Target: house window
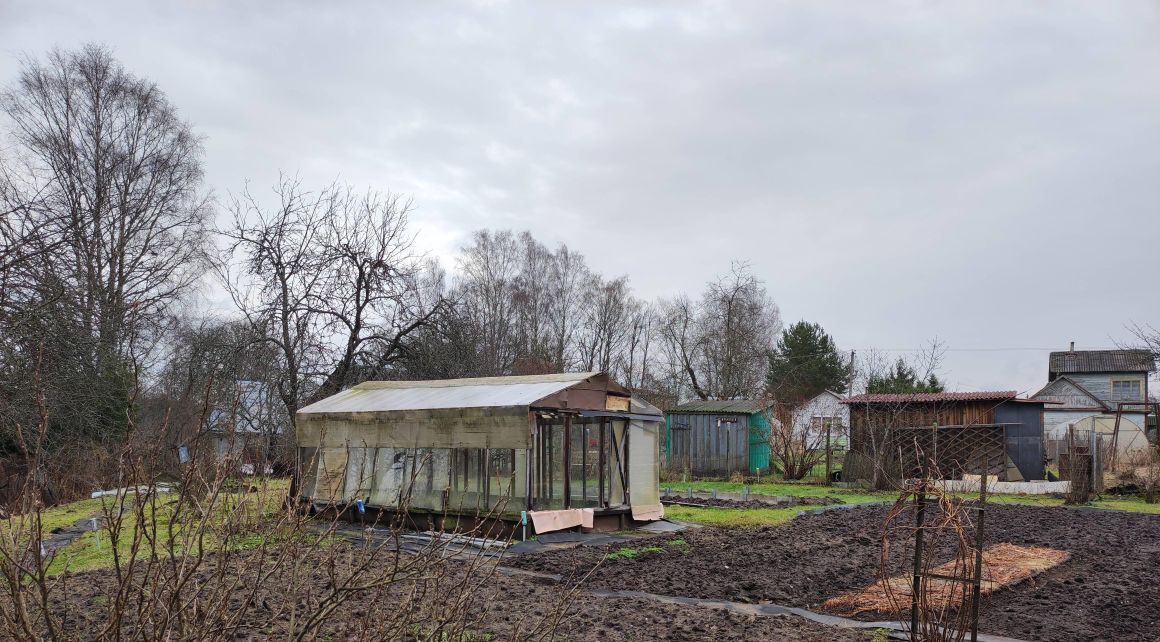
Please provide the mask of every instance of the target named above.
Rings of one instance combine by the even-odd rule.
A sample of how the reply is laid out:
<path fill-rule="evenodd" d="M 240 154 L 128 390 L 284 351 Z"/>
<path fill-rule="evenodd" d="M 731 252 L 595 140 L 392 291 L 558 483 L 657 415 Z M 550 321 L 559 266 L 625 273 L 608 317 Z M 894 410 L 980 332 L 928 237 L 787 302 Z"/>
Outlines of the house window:
<path fill-rule="evenodd" d="M 840 417 L 830 416 L 816 416 L 811 417 L 811 427 L 816 430 L 839 429 L 843 427 L 842 422 Z"/>
<path fill-rule="evenodd" d="M 1111 399 L 1114 401 L 1138 401 L 1142 399 L 1142 390 L 1141 381 L 1137 380 L 1111 380 Z"/>

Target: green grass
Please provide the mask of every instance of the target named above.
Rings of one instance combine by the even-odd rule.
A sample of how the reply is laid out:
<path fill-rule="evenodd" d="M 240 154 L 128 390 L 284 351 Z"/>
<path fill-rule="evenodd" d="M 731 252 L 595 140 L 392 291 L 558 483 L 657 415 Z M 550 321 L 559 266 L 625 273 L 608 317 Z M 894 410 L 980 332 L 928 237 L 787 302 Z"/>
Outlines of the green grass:
<path fill-rule="evenodd" d="M 1116 497 L 1108 496 L 1107 498 L 1094 500 L 1087 505 L 1091 507 L 1101 509 L 1117 510 L 1147 514 L 1160 514 L 1160 503 L 1148 504 L 1140 497 Z M 1064 500 L 1047 496 L 1019 495 L 1010 495 L 1001 494 L 988 496 L 988 502 L 999 504 L 1016 504 L 1046 506 L 1064 506 Z M 978 493 L 966 493 L 961 496 L 973 499 L 978 498 Z"/>
<path fill-rule="evenodd" d="M 70 527 L 78 520 L 85 518 L 101 516 L 103 498 L 83 500 L 49 508 L 44 510 L 41 515 L 43 527 L 46 533 L 56 528 Z"/>
<path fill-rule="evenodd" d="M 676 520 L 714 526 L 733 527 L 757 527 L 785 523 L 806 507 L 745 509 L 667 505 L 666 517 Z M 749 485 L 751 492 L 765 495 L 803 497 L 835 497 L 849 504 L 876 502 L 891 502 L 899 496 L 894 492 L 839 488 L 812 484 L 772 482 Z M 1149 504 L 1139 497 L 1110 497 L 1091 502 L 1090 507 L 1160 515 L 1160 503 Z M 661 489 L 671 488 L 675 494 L 684 493 L 690 486 L 696 491 L 741 492 L 743 483 L 707 480 L 681 483 L 661 483 Z M 1046 496 L 1026 495 L 993 494 L 988 496 L 988 502 L 1000 504 L 1016 504 L 1046 506 L 1064 506 L 1064 500 Z M 965 498 L 974 499 L 978 497 L 977 493 L 960 493 Z"/>
<path fill-rule="evenodd" d="M 781 524 L 789 521 L 801 511 L 801 507 L 745 509 L 710 507 L 695 507 L 675 505 L 665 507 L 665 516 L 670 519 L 712 526 L 731 527 L 755 527 Z"/>
<path fill-rule="evenodd" d="M 56 552 L 48 568 L 50 574 L 55 575 L 67 570 L 73 572 L 112 567 L 115 563 L 111 534 L 107 526 L 95 532 L 86 532 Z M 257 521 L 259 498 L 265 502 L 264 516 L 280 508 L 282 494 L 287 486 L 285 480 L 272 480 L 260 487 L 258 493 L 243 492 L 239 489 L 222 494 L 214 505 L 209 521 L 215 524 L 224 522 L 227 515 L 234 519 Z M 46 509 L 41 513 L 42 531 L 47 539 L 53 529 L 72 526 L 78 520 L 104 516 L 106 507 L 112 510 L 117 500 L 114 496 L 83 500 Z M 177 493 L 161 493 L 146 509 L 146 528 L 155 529 L 152 535 L 162 542 L 167 539 L 177 497 Z M 131 496 L 124 501 L 127 508 L 117 549 L 122 561 L 132 553 L 132 539 L 137 527 L 135 513 L 131 507 L 136 497 Z M 0 523 L 0 529 L 8 529 L 3 534 L 7 541 L 14 537 L 21 541 L 28 537 L 28 524 L 21 515 Z M 267 534 L 257 532 L 230 539 L 228 548 L 241 550 L 255 548 L 264 543 Z M 221 543 L 211 533 L 205 541 L 206 548 L 217 548 Z M 139 558 L 151 553 L 143 541 L 137 552 Z M 177 534 L 190 527 L 185 524 L 171 524 Z M 189 552 L 181 550 L 181 536 L 177 535 L 177 555 Z M 197 520 L 195 515 L 186 513 L 190 524 Z"/>
<path fill-rule="evenodd" d="M 636 557 L 640 553 L 636 549 L 627 547 L 622 547 L 613 552 L 607 554 L 605 558 L 609 560 L 626 559 L 631 559 Z"/>
<path fill-rule="evenodd" d="M 859 489 L 840 488 L 813 484 L 771 481 L 766 483 L 749 484 L 750 492 L 759 494 L 775 496 L 810 497 L 836 497 L 847 503 L 861 503 L 890 500 L 894 495 L 886 492 L 875 492 Z M 744 485 L 736 482 L 708 480 L 704 481 L 660 483 L 661 489 L 671 488 L 675 494 L 685 493 L 690 486 L 695 491 L 711 491 L 740 493 Z"/>

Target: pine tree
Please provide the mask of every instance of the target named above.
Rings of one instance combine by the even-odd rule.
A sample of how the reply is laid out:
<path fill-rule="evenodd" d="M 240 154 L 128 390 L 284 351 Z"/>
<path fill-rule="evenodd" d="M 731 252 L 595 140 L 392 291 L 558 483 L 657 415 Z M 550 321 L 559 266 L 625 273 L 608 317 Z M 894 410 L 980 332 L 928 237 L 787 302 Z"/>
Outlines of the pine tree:
<path fill-rule="evenodd" d="M 925 379 L 919 376 L 915 369 L 908 364 L 900 357 L 889 372 L 880 375 L 872 374 L 869 379 L 867 386 L 867 392 L 880 394 L 887 393 L 903 394 L 910 393 L 935 393 L 944 391 L 944 385 L 933 372 Z"/>
<path fill-rule="evenodd" d="M 819 324 L 799 321 L 784 330 L 769 358 L 769 368 L 767 376 L 767 390 L 779 401 L 794 402 L 807 400 L 826 390 L 842 393 L 847 390 L 848 364 L 841 356 L 834 341 Z"/>

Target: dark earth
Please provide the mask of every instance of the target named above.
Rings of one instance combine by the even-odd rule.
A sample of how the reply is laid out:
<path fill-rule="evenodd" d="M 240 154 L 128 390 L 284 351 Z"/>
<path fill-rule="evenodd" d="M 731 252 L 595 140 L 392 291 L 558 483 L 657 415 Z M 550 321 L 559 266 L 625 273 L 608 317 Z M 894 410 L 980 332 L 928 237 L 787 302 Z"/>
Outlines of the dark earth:
<path fill-rule="evenodd" d="M 632 548 L 653 551 L 609 560 L 607 554 L 626 545 L 563 550 L 506 560 L 505 564 L 535 571 L 578 577 L 600 564 L 583 583 L 590 587 L 635 590 L 656 594 L 787 605 L 817 610 L 830 597 L 869 585 L 876 579 L 880 563 L 882 530 L 887 506 L 835 510 L 800 517 L 784 525 L 751 529 L 702 528 L 632 542 Z M 1091 509 L 1005 505 L 989 505 L 986 518 L 986 544 L 1008 543 L 1049 547 L 1070 552 L 1072 558 L 1029 581 L 984 596 L 980 611 L 980 632 L 1029 640 L 1160 640 L 1160 516 Z M 906 541 L 892 542 L 892 574 L 906 570 Z M 864 619 L 886 619 L 886 614 L 867 614 Z"/>
<path fill-rule="evenodd" d="M 782 640 L 792 642 L 868 642 L 866 632 L 837 629 L 795 617 L 760 617 L 730 612 L 720 608 L 664 604 L 642 599 L 597 597 L 568 582 L 558 582 L 522 575 L 511 576 L 496 572 L 495 560 L 469 562 L 449 560 L 428 567 L 419 581 L 399 581 L 394 587 L 352 593 L 321 625 L 314 640 L 432 640 L 463 642 L 539 641 L 606 642 L 666 640 L 672 642 L 741 642 L 755 640 Z M 284 574 L 243 571 L 225 604 L 212 600 L 214 565 L 211 557 L 197 579 L 207 587 L 209 606 L 237 616 L 240 626 L 229 637 L 234 640 L 286 640 L 286 613 L 271 612 L 291 592 L 303 618 L 327 594 L 328 566 L 348 555 L 365 555 L 360 548 L 321 550 L 316 559 L 305 560 L 306 581 L 290 592 Z M 52 609 L 61 620 L 61 629 L 53 639 L 76 641 L 96 639 L 108 621 L 108 610 L 114 587 L 112 571 L 93 571 L 67 575 L 61 590 L 52 601 Z M 368 631 L 369 626 L 398 617 L 401 593 L 418 593 L 430 614 L 414 611 L 406 626 L 387 634 Z M 139 621 L 130 603 L 121 637 L 104 636 L 100 639 L 156 639 L 133 627 Z M 457 621 L 456 610 L 469 624 L 466 634 L 431 632 L 441 617 Z M 470 597 L 456 591 L 465 577 L 479 589 Z M 192 626 L 212 640 L 213 623 L 200 622 Z M 247 605 L 241 599 L 251 590 L 257 591 L 255 603 Z M 388 570 L 393 560 L 387 555 L 377 567 Z M 31 639 L 27 637 L 7 637 L 0 632 L 0 639 Z M 563 613 L 558 621 L 552 617 L 555 612 Z M 337 551 L 337 557 L 330 557 L 327 551 Z M 34 639 L 50 639 L 47 634 Z"/>

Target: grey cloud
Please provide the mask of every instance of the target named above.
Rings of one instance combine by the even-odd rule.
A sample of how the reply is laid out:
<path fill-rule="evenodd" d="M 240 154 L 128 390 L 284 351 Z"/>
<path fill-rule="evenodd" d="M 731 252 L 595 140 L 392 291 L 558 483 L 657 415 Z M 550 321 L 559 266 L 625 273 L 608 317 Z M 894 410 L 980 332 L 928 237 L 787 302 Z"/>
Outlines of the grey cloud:
<path fill-rule="evenodd" d="M 0 80 L 14 77 L 18 55 L 95 40 L 110 44 L 129 67 L 157 81 L 206 137 L 210 184 L 218 194 L 240 189 L 245 179 L 268 185 L 280 168 L 320 183 L 335 178 L 413 195 L 421 243 L 446 258 L 475 227 L 528 228 L 547 243 L 566 241 L 607 274 L 627 274 L 644 297 L 696 290 L 734 258 L 749 259 L 789 318 L 817 319 L 849 347 L 910 347 L 936 334 L 954 347 L 1037 347 L 1103 345 L 1126 338 L 1123 324 L 1160 317 L 1155 289 L 1160 157 L 1159 17 L 1154 7 L 1135 3 L 882 4 L 878 3 L 475 3 L 106 3 L 0 2 Z M 1044 377 L 1045 353 L 950 353 L 950 383 L 967 388 L 1031 388 Z"/>

